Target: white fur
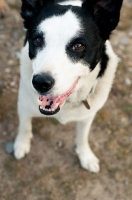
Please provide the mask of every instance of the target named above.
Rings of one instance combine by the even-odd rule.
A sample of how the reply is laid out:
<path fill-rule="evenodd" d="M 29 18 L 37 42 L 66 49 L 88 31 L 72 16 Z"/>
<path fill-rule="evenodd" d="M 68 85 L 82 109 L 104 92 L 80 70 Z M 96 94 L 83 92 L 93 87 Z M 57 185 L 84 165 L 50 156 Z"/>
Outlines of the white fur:
<path fill-rule="evenodd" d="M 81 6 L 82 2 L 80 1 L 73 0 L 71 1 L 66 1 L 58 3 L 61 5 L 70 5 L 77 6 Z"/>
<path fill-rule="evenodd" d="M 109 58 L 108 66 L 106 70 L 104 75 L 100 78 L 96 79 L 100 69 L 100 65 L 99 63 L 91 73 L 88 66 L 86 66 L 82 63 L 73 64 L 68 57 L 65 51 L 65 46 L 69 40 L 76 36 L 81 30 L 81 26 L 76 16 L 70 11 L 69 11 L 62 16 L 52 17 L 46 20 L 39 25 L 38 29 L 44 32 L 45 36 L 46 44 L 45 48 L 41 51 L 37 53 L 37 57 L 31 62 L 28 55 L 28 43 L 23 48 L 21 54 L 21 66 L 20 64 L 21 75 L 19 92 L 18 111 L 20 123 L 19 126 L 19 132 L 14 145 L 14 153 L 16 158 L 20 159 L 26 155 L 30 150 L 30 141 L 32 137 L 31 117 L 45 117 L 40 112 L 38 108 L 38 102 L 39 95 L 33 89 L 31 84 L 31 80 L 33 75 L 41 72 L 50 72 L 55 79 L 55 86 L 52 95 L 61 95 L 67 91 L 73 84 L 77 78 L 77 77 L 81 77 L 74 92 L 69 96 L 68 101 L 64 105 L 60 111 L 54 117 L 59 120 L 63 124 L 72 121 L 77 121 L 77 128 L 76 151 L 78 155 L 81 165 L 83 168 L 96 173 L 99 171 L 99 161 L 90 148 L 87 141 L 91 124 L 97 111 L 103 106 L 106 101 L 111 88 L 117 65 L 118 61 L 117 57 L 114 53 L 108 40 L 106 43 L 107 49 L 107 53 L 110 59 Z M 87 110 L 82 103 L 82 100 L 87 99 L 90 105 L 90 110 Z M 92 93 L 90 93 L 91 88 L 93 88 Z"/>

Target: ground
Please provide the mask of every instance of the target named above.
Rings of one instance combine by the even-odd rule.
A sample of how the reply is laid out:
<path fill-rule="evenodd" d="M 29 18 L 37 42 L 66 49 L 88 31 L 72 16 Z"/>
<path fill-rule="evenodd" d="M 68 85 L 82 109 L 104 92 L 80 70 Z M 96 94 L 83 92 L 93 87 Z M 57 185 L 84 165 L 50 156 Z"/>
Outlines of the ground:
<path fill-rule="evenodd" d="M 90 139 L 90 144 L 93 150 L 100 160 L 101 170 L 97 175 L 86 171 L 81 168 L 77 157 L 74 151 L 75 145 L 75 123 L 70 123 L 66 125 L 61 125 L 53 119 L 33 119 L 33 127 L 34 137 L 30 154 L 20 161 L 16 161 L 14 157 L 6 153 L 5 148 L 6 143 L 14 140 L 18 129 L 17 102 L 17 97 L 19 81 L 19 59 L 20 49 L 23 45 L 24 35 L 22 21 L 19 15 L 19 3 L 10 5 L 10 11 L 5 18 L 0 19 L 0 44 L 1 48 L 0 55 L 0 200 L 59 200 L 113 200 L 132 200 L 132 0 L 125 0 L 121 14 L 121 21 L 116 31 L 113 32 L 111 39 L 113 48 L 120 58 L 120 61 L 115 80 L 108 100 L 104 107 L 98 113 L 92 125 Z"/>

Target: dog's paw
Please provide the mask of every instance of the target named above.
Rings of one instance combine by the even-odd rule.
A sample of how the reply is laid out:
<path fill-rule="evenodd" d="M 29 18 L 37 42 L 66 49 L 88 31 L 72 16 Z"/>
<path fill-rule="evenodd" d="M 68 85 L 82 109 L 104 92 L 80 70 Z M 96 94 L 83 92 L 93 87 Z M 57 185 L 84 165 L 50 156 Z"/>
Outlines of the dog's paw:
<path fill-rule="evenodd" d="M 80 162 L 80 163 L 82 167 L 83 168 L 89 171 L 94 173 L 98 173 L 100 171 L 99 160 L 91 151 L 89 151 L 86 153 L 87 152 L 83 153 L 78 153 L 77 149 L 76 151 L 77 152 Z"/>
<path fill-rule="evenodd" d="M 80 161 L 82 168 L 83 168 L 90 171 L 90 172 L 97 173 L 100 171 L 99 160 L 96 156 L 92 155 L 93 156 L 89 155 L 82 155 L 84 156 L 79 156 Z"/>
<path fill-rule="evenodd" d="M 26 141 L 21 141 L 16 139 L 15 143 L 14 144 L 14 154 L 15 158 L 19 160 L 20 159 L 24 157 L 24 156 L 30 152 L 30 140 Z"/>

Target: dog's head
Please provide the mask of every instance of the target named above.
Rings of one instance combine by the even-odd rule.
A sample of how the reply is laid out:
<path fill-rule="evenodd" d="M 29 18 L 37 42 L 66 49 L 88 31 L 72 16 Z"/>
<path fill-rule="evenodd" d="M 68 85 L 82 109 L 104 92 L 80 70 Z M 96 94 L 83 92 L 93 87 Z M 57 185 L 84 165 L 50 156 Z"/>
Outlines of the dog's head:
<path fill-rule="evenodd" d="M 22 0 L 22 9 L 21 14 L 24 21 L 25 28 L 27 29 L 27 42 L 29 46 L 29 56 L 32 61 L 33 72 L 32 81 L 33 86 L 40 96 L 40 109 L 41 113 L 48 115 L 56 114 L 69 96 L 69 95 L 78 90 L 82 87 L 82 80 L 87 76 L 92 73 L 101 59 L 105 41 L 109 38 L 111 31 L 115 29 L 119 21 L 120 11 L 122 0 L 92 0 L 94 1 L 86 0 L 81 5 L 81 1 L 76 3 L 80 6 L 68 5 L 71 2 L 59 5 L 54 2 L 54 0 Z"/>

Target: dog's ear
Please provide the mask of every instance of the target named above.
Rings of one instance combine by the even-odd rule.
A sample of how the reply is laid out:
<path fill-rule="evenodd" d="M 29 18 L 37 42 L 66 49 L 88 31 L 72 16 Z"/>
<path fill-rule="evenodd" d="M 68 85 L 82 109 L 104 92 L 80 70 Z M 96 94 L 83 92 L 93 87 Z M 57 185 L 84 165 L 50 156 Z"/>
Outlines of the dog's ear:
<path fill-rule="evenodd" d="M 54 0 L 22 0 L 21 15 L 24 20 L 29 20 L 35 18 L 36 15 L 37 17 L 37 15 L 44 6 L 48 4 L 53 4 L 54 2 Z"/>
<path fill-rule="evenodd" d="M 91 0 L 93 1 L 88 0 L 84 0 L 83 5 L 82 3 L 82 8 L 89 10 L 93 16 L 95 21 L 99 28 L 100 32 L 101 35 L 104 40 L 108 39 L 111 32 L 111 31 L 115 29 L 118 24 L 120 17 L 120 11 L 122 4 L 123 0 Z"/>

